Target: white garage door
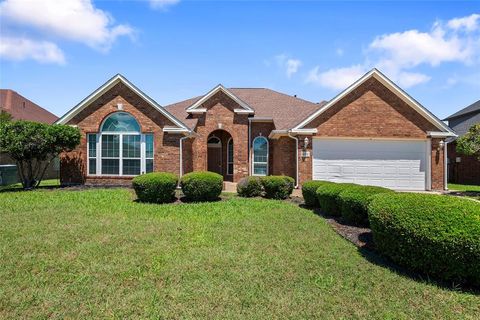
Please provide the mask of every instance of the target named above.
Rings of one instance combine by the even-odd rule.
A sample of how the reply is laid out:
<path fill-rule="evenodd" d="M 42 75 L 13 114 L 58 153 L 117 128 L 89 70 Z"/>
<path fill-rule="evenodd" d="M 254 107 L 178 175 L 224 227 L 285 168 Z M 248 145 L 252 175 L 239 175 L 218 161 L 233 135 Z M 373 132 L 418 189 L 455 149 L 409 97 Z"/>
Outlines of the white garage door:
<path fill-rule="evenodd" d="M 325 180 L 337 182 L 348 182 L 367 185 L 381 186 L 394 189 L 413 190 L 426 190 L 427 142 L 422 140 L 378 140 L 336 139 L 313 139 L 313 180 Z"/>

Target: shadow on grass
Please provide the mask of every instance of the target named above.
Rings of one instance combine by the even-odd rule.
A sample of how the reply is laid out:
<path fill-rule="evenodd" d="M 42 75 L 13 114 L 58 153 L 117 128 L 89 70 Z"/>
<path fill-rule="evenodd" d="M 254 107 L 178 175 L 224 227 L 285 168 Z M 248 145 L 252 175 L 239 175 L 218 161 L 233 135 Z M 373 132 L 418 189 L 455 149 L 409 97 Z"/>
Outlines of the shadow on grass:
<path fill-rule="evenodd" d="M 405 268 L 398 265 L 386 257 L 381 255 L 375 251 L 375 246 L 371 230 L 367 227 L 360 227 L 345 223 L 341 217 L 329 215 L 318 208 L 307 207 L 303 203 L 298 206 L 309 210 L 325 219 L 339 235 L 356 245 L 359 253 L 367 260 L 371 263 L 390 270 L 390 271 L 407 278 L 428 284 L 437 286 L 443 289 L 479 295 L 480 293 L 480 287 L 475 287 L 468 284 L 460 284 L 429 277 L 428 275 L 417 272 L 410 271 Z"/>
<path fill-rule="evenodd" d="M 0 193 L 4 193 L 9 192 L 9 193 L 14 192 L 25 192 L 37 190 L 47 190 L 62 189 L 66 187 L 56 186 L 41 186 L 31 189 L 23 189 L 23 187 L 21 186 L 3 186 L 5 187 L 0 187 Z"/>

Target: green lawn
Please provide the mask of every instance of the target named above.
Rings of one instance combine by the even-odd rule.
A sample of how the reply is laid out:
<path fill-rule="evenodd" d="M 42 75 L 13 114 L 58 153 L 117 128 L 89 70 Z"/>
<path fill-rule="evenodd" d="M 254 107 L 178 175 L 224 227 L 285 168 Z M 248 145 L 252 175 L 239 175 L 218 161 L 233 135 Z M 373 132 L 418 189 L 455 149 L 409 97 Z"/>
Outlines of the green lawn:
<path fill-rule="evenodd" d="M 46 187 L 58 187 L 60 186 L 60 182 L 59 179 L 47 179 L 41 181 L 40 186 L 41 187 L 45 188 Z M 0 186 L 0 191 L 4 191 L 13 190 L 22 189 L 22 184 L 20 183 L 16 183 L 16 184 L 4 186 Z"/>
<path fill-rule="evenodd" d="M 324 219 L 291 203 L 259 199 L 253 200 L 231 197 L 226 201 L 200 204 L 153 205 L 134 203 L 131 191 L 125 189 L 93 190 L 82 191 L 52 190 L 0 193 L 0 318 L 241 318 L 253 319 L 290 318 L 315 318 L 330 319 L 353 318 L 400 319 L 465 318 L 476 319 L 480 318 L 480 295 L 442 288 L 434 284 L 412 279 L 369 261 L 351 244 L 335 233 Z"/>
<path fill-rule="evenodd" d="M 459 191 L 476 192 L 480 192 L 480 186 L 476 185 L 466 185 L 449 183 L 448 186 L 449 190 L 454 191 Z"/>

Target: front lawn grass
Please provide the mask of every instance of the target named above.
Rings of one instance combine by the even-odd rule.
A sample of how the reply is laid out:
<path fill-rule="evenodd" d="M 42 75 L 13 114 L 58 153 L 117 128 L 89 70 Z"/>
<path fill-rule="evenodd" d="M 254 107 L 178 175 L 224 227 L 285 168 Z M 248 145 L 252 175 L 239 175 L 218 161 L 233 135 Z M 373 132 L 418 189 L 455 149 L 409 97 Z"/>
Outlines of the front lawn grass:
<path fill-rule="evenodd" d="M 476 192 L 480 192 L 480 186 L 478 185 L 468 185 L 458 184 L 448 183 L 448 189 L 453 191 L 457 191 Z"/>
<path fill-rule="evenodd" d="M 412 279 L 369 261 L 351 244 L 335 233 L 322 217 L 291 203 L 271 200 L 233 198 L 213 203 L 153 205 L 134 202 L 132 191 L 125 189 L 91 189 L 82 191 L 52 190 L 0 193 L 0 318 L 224 318 L 229 319 L 314 318 L 329 319 L 352 318 L 401 319 L 463 318 L 478 319 L 480 315 L 480 295 L 443 288 L 433 284 Z"/>

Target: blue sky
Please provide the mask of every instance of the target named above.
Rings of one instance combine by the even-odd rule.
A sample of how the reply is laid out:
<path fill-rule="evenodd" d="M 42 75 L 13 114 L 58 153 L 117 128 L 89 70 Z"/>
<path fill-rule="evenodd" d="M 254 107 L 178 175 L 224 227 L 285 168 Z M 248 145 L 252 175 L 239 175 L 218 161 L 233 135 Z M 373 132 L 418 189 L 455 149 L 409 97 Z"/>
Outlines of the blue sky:
<path fill-rule="evenodd" d="M 228 87 L 266 87 L 314 101 L 328 100 L 372 67 L 378 68 L 439 117 L 444 117 L 480 99 L 480 1 L 458 2 L 323 2 L 319 1 L 295 2 L 254 1 L 224 2 L 160 0 L 144 1 L 101 1 L 79 0 L 47 1 L 5 0 L 0 2 L 0 87 L 13 89 L 35 102 L 60 116 L 115 74 L 121 73 L 158 102 L 164 105 L 203 94 L 220 82 Z"/>

